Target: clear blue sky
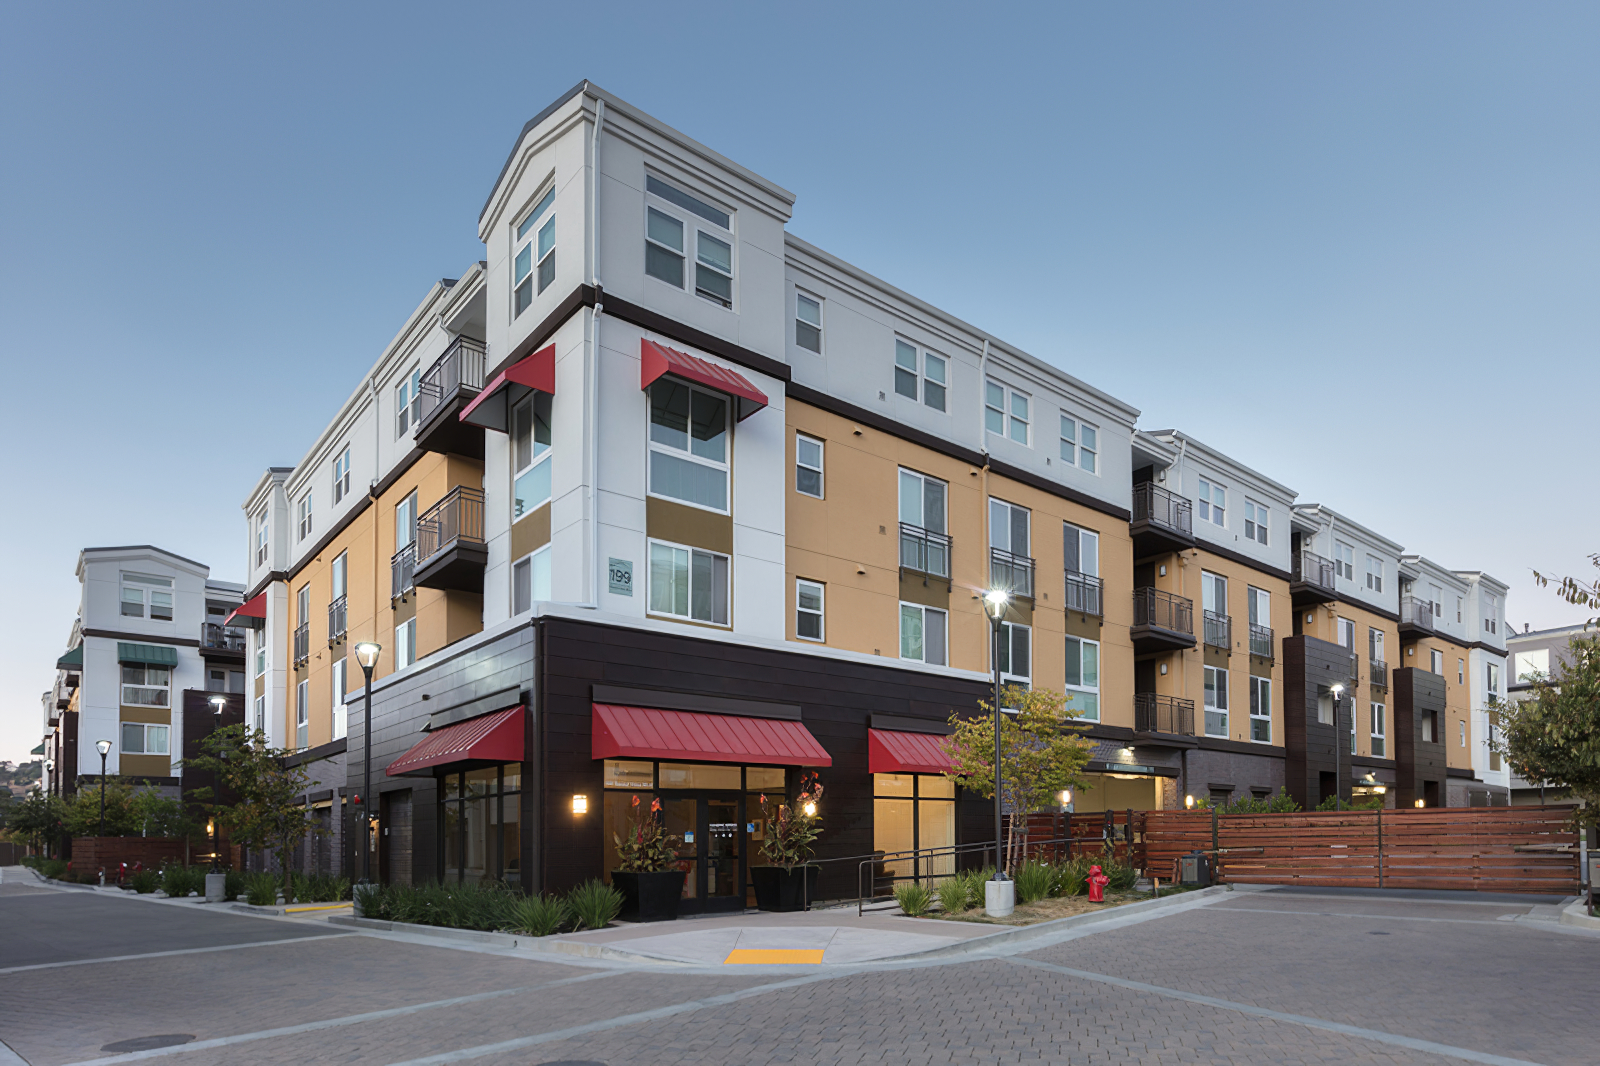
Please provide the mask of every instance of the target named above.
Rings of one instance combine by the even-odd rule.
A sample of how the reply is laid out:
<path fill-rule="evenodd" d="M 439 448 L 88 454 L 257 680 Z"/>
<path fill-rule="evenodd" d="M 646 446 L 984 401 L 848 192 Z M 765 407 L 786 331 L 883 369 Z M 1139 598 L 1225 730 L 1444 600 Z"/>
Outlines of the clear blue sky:
<path fill-rule="evenodd" d="M 245 537 L 239 504 L 266 465 L 295 463 L 432 282 L 480 258 L 475 217 L 522 122 L 586 77 L 799 194 L 791 231 L 1135 404 L 1149 429 L 1173 425 L 1452 568 L 1484 569 L 1512 584 L 1512 623 L 1557 624 L 1581 617 L 1530 584 L 1530 567 L 1579 572 L 1600 544 L 1593 438 L 1600 266 L 1600 7 L 1557 3 L 997 5 L 334 5 L 10 4 L 0 42 L 0 343 L 10 400 L 1 423 L 8 461 L 0 631 L 0 758 L 21 758 L 39 738 L 39 702 L 76 611 L 75 555 L 80 546 L 150 542 L 211 564 L 217 578 L 242 579 Z"/>

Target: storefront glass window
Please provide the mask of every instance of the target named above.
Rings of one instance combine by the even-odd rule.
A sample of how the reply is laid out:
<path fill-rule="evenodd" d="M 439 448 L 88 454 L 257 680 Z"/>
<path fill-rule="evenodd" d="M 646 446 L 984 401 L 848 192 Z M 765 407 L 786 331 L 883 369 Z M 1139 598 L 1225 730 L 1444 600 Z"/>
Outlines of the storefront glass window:
<path fill-rule="evenodd" d="M 447 775 L 441 786 L 442 878 L 446 883 L 476 882 L 495 879 L 520 880 L 521 863 L 520 814 L 520 763 Z"/>
<path fill-rule="evenodd" d="M 955 842 L 955 783 L 942 775 L 913 774 L 874 774 L 874 849 L 885 854 L 954 847 Z M 920 856 L 914 867 L 911 854 L 885 860 L 881 869 L 884 878 L 929 877 L 949 876 L 955 872 L 954 855 L 948 854 Z"/>

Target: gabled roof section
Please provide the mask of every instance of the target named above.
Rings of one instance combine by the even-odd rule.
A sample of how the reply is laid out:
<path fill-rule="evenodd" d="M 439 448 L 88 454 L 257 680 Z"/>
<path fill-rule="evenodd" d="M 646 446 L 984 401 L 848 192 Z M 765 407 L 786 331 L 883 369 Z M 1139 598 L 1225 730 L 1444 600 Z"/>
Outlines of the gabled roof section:
<path fill-rule="evenodd" d="M 1331 520 L 1338 528 L 1351 530 L 1368 539 L 1371 543 L 1389 550 L 1398 558 L 1405 552 L 1402 545 L 1368 528 L 1325 505 L 1318 503 L 1307 503 L 1293 505 L 1293 513 L 1297 516 L 1318 525 L 1326 523 Z"/>
<path fill-rule="evenodd" d="M 1221 472 L 1236 479 L 1255 483 L 1257 487 L 1278 495 L 1285 504 L 1291 504 L 1298 495 L 1296 491 L 1239 462 L 1181 431 L 1174 429 L 1150 430 L 1148 435 L 1176 446 L 1184 445 L 1185 453 L 1195 455 Z"/>
<path fill-rule="evenodd" d="M 152 545 L 138 545 L 90 547 L 81 550 L 78 570 L 80 574 L 88 556 L 97 554 L 120 555 L 145 552 L 163 556 L 177 564 L 196 569 L 204 576 L 209 574 L 209 567 L 205 564 Z"/>

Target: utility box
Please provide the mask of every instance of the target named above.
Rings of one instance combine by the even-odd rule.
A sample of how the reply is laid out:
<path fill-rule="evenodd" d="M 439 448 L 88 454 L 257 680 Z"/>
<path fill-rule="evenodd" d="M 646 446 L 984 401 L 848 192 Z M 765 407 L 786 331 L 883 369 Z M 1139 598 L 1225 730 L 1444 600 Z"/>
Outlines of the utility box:
<path fill-rule="evenodd" d="M 1194 851 L 1181 857 L 1179 861 L 1179 880 L 1182 885 L 1211 885 L 1213 880 L 1212 862 L 1204 852 Z"/>

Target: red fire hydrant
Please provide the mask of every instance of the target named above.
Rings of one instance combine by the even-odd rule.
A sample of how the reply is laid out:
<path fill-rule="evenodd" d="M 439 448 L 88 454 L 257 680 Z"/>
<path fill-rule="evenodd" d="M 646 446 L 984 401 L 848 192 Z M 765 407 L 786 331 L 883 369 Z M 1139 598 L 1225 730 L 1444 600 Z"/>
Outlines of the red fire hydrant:
<path fill-rule="evenodd" d="M 1104 890 L 1111 880 L 1102 871 L 1101 867 L 1097 865 L 1092 865 L 1087 878 L 1089 889 L 1089 902 L 1104 902 Z"/>

